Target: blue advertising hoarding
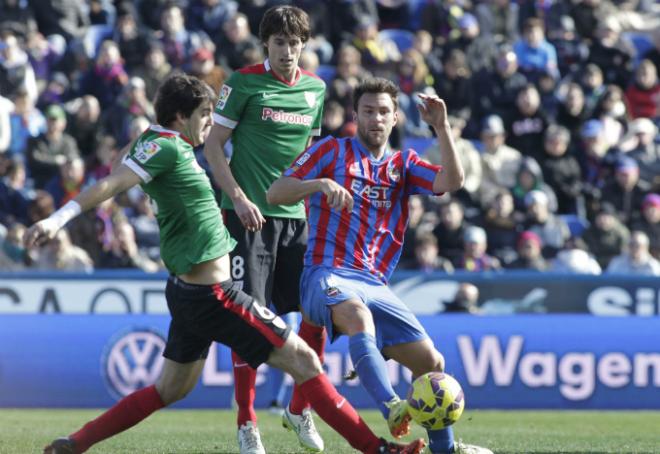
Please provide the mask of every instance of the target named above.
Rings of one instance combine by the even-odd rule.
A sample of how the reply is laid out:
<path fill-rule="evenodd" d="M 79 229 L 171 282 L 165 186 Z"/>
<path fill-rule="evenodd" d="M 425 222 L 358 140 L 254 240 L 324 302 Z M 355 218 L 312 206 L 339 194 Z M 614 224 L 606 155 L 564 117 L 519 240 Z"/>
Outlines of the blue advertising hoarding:
<path fill-rule="evenodd" d="M 656 317 L 598 317 L 586 315 L 549 315 L 477 316 L 447 314 L 440 316 L 420 316 L 421 321 L 446 359 L 447 370 L 462 383 L 469 408 L 638 409 L 660 409 L 660 328 Z M 153 382 L 159 374 L 169 317 L 164 315 L 0 315 L 0 407 L 106 407 L 133 390 Z M 230 408 L 233 391 L 229 349 L 219 346 L 213 348 L 196 389 L 176 406 L 188 408 Z M 348 399 L 361 409 L 374 406 L 357 381 L 344 382 L 342 377 L 351 367 L 345 337 L 327 347 L 325 367 L 331 380 Z M 406 395 L 411 375 L 390 360 L 389 373 L 398 394 Z M 266 366 L 258 372 L 257 406 L 266 406 L 269 398 Z"/>

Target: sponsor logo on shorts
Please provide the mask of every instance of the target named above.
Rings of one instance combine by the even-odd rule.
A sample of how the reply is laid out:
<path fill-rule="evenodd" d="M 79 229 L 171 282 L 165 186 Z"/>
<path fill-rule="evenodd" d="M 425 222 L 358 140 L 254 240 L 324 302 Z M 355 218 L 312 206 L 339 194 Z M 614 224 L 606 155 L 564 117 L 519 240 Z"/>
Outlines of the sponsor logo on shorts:
<path fill-rule="evenodd" d="M 102 360 L 102 371 L 107 385 L 111 393 L 117 398 L 123 397 L 137 390 L 155 383 L 162 370 L 164 359 L 163 354 L 166 344 L 165 338 L 158 332 L 149 328 L 135 328 L 128 331 L 123 331 L 112 339 L 107 345 Z"/>
<path fill-rule="evenodd" d="M 221 110 L 224 109 L 226 103 L 232 91 L 232 87 L 229 86 L 225 84 L 221 87 L 219 99 L 215 107 Z"/>

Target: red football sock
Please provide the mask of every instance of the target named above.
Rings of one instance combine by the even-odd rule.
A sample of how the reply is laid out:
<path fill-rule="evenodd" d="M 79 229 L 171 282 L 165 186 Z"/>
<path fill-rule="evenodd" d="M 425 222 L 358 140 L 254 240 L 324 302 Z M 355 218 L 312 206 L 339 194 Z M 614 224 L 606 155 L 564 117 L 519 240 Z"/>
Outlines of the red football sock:
<path fill-rule="evenodd" d="M 256 381 L 256 370 L 251 367 L 240 358 L 236 353 L 232 352 L 232 361 L 234 377 L 234 386 L 235 398 L 238 408 L 237 419 L 237 423 L 239 427 L 243 425 L 248 421 L 252 421 L 256 426 L 257 418 L 254 408 Z"/>
<path fill-rule="evenodd" d="M 85 452 L 92 445 L 128 429 L 146 418 L 158 409 L 163 408 L 164 404 L 154 385 L 137 391 L 125 397 L 100 416 L 84 425 L 80 430 L 69 436 L 76 443 L 76 451 L 80 453 Z"/>
<path fill-rule="evenodd" d="M 302 320 L 300 324 L 298 335 L 316 352 L 322 365 L 324 361 L 324 350 L 326 338 L 326 333 L 325 328 L 312 325 Z M 289 410 L 296 415 L 301 415 L 303 410 L 309 406 L 309 403 L 300 390 L 298 385 L 294 385 L 294 388 L 289 406 Z"/>
<path fill-rule="evenodd" d="M 352 447 L 364 453 L 373 453 L 377 451 L 381 441 L 371 430 L 348 401 L 341 395 L 337 391 L 324 374 L 319 375 L 300 384 L 300 391 L 304 395 L 318 415 L 330 426 L 347 440 Z"/>

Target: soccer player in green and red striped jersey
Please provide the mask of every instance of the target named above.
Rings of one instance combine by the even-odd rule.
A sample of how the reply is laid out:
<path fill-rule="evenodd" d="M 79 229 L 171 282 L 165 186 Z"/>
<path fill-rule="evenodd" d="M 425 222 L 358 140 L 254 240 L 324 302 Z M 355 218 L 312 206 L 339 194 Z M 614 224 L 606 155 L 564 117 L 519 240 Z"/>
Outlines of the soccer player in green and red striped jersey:
<path fill-rule="evenodd" d="M 262 19 L 259 33 L 268 57 L 263 63 L 241 69 L 233 74 L 221 89 L 220 96 L 214 112 L 214 126 L 205 147 L 205 154 L 218 184 L 223 192 L 221 206 L 224 210 L 226 226 L 238 243 L 231 255 L 232 278 L 242 283 L 244 290 L 266 306 L 272 305 L 280 315 L 299 310 L 299 283 L 307 240 L 307 227 L 303 202 L 290 206 L 267 204 L 266 190 L 311 142 L 312 137 L 320 134 L 325 88 L 324 82 L 316 76 L 299 68 L 298 61 L 304 45 L 310 37 L 309 17 L 301 9 L 290 6 L 277 6 L 268 10 Z M 257 420 L 254 408 L 256 372 L 234 353 L 233 360 L 239 444 L 242 454 L 260 454 L 264 452 L 256 426 Z M 316 431 L 307 402 L 295 389 L 292 404 L 284 411 L 283 424 L 296 432 L 301 443 L 310 451 L 323 451 L 323 441 Z M 325 330 L 302 321 L 299 334 L 317 353 L 322 361 L 325 338 Z M 226 160 L 222 149 L 231 137 L 233 151 L 230 162 Z M 257 446 L 253 449 L 243 448 L 247 445 Z"/>

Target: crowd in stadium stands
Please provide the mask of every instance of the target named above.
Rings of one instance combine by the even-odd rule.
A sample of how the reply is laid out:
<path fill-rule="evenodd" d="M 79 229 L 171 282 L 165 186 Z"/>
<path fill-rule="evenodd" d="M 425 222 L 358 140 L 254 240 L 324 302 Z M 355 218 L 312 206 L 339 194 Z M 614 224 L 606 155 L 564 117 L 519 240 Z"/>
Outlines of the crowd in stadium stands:
<path fill-rule="evenodd" d="M 161 269 L 156 220 L 148 199 L 137 188 L 79 217 L 38 252 L 27 254 L 21 242 L 26 227 L 43 218 L 77 195 L 81 188 L 107 175 L 120 150 L 154 121 L 153 97 L 160 82 L 173 71 L 185 71 L 206 80 L 217 92 L 230 72 L 265 59 L 257 28 L 263 12 L 273 4 L 291 3 L 309 12 L 315 33 L 303 52 L 300 65 L 327 81 L 323 134 L 354 135 L 351 94 L 358 81 L 367 74 L 389 77 L 400 85 L 400 121 L 392 137 L 393 148 L 411 147 L 434 163 L 442 152 L 416 110 L 416 92 L 436 92 L 447 104 L 450 122 L 466 173 L 465 187 L 455 194 L 410 200 L 410 221 L 399 269 L 483 271 L 513 269 L 599 274 L 609 272 L 660 276 L 660 5 L 652 0 L 298 0 L 187 0 L 91 1 L 0 0 L 0 270 L 40 269 L 85 271 L 113 268 Z"/>

